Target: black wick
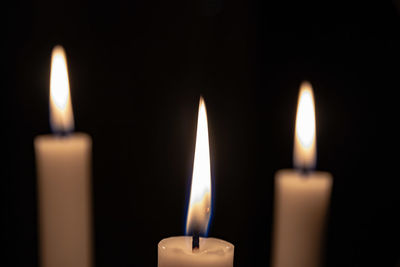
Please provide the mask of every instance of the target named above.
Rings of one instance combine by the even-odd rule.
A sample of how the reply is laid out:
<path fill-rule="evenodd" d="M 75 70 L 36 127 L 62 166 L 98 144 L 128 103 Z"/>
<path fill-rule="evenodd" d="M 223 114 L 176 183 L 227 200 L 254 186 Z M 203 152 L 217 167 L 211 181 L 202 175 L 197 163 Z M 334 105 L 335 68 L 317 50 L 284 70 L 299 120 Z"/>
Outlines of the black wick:
<path fill-rule="evenodd" d="M 303 166 L 299 168 L 299 171 L 303 177 L 306 177 L 310 175 L 311 173 L 311 169 L 308 167 Z"/>
<path fill-rule="evenodd" d="M 64 130 L 60 130 L 62 131 L 58 131 L 57 134 L 59 137 L 65 137 L 69 135 L 69 132 L 68 132 Z"/>
<path fill-rule="evenodd" d="M 192 246 L 192 250 L 193 252 L 197 250 L 199 250 L 199 234 L 200 233 L 196 232 L 194 234 L 193 232 Z"/>

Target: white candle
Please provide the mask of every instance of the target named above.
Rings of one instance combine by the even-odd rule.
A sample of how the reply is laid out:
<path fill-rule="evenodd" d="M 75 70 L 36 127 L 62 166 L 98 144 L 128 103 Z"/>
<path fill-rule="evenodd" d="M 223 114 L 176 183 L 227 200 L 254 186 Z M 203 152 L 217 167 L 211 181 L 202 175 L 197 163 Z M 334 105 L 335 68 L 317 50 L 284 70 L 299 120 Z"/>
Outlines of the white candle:
<path fill-rule="evenodd" d="M 192 247 L 192 236 L 178 236 L 164 239 L 158 244 L 158 266 L 161 267 L 212 267 L 233 267 L 233 262 L 234 246 L 230 243 L 220 239 L 212 238 L 200 238 L 199 250 L 193 254 Z"/>
<path fill-rule="evenodd" d="M 325 218 L 329 204 L 332 182 L 332 177 L 329 173 L 312 171 L 310 170 L 315 167 L 316 159 L 316 141 L 314 99 L 311 85 L 307 82 L 304 82 L 301 87 L 299 98 L 296 122 L 294 150 L 294 164 L 300 170 L 282 170 L 277 172 L 275 179 L 275 197 L 274 220 L 274 243 L 272 257 L 273 267 L 315 267 L 320 266 L 321 262 L 322 246 Z"/>
<path fill-rule="evenodd" d="M 199 107 L 195 153 L 189 207 L 186 228 L 187 234 L 192 236 L 184 236 L 172 237 L 161 240 L 158 245 L 158 267 L 233 267 L 234 247 L 231 243 L 215 238 L 206 238 L 198 237 L 207 233 L 211 212 L 211 181 L 210 160 L 207 117 L 205 103 L 201 97 Z"/>
<path fill-rule="evenodd" d="M 39 222 L 40 262 L 41 267 L 88 267 L 92 266 L 91 225 L 91 185 L 90 181 L 91 173 L 91 158 L 92 142 L 90 136 L 82 133 L 68 134 L 73 128 L 73 123 L 72 107 L 70 97 L 66 58 L 64 50 L 60 45 L 53 48 L 50 83 L 50 119 L 53 130 L 63 135 L 44 135 L 36 137 L 34 141 L 38 179 Z"/>

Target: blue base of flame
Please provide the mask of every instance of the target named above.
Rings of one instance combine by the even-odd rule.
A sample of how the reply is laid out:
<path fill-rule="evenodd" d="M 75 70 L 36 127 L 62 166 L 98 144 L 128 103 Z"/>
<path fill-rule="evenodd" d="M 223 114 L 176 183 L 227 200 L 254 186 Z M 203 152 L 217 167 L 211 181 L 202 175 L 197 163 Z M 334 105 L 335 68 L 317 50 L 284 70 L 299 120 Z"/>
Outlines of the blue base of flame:
<path fill-rule="evenodd" d="M 190 198 L 191 184 L 191 178 L 190 178 L 186 180 L 190 181 L 186 185 L 187 190 L 186 188 L 185 204 L 186 202 L 184 211 L 183 224 L 182 224 L 184 228 L 183 231 L 187 236 L 192 235 L 194 234 L 190 232 L 189 233 L 187 228 L 186 230 L 186 223 L 188 219 L 189 202 Z M 211 190 L 211 212 L 207 228 L 207 231 L 204 233 L 200 233 L 199 236 L 203 237 L 207 237 L 209 233 L 209 231 L 211 227 L 214 211 L 214 202 L 215 186 L 213 176 L 210 177 L 212 177 L 211 182 L 212 189 Z"/>

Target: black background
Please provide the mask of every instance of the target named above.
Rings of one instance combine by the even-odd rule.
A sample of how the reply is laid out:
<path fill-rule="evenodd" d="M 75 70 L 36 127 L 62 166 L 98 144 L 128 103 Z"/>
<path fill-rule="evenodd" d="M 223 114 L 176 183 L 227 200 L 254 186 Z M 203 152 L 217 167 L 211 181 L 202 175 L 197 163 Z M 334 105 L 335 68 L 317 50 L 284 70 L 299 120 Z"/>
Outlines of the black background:
<path fill-rule="evenodd" d="M 205 0 L 183 1 L 14 1 L 7 10 L 6 39 L 3 55 L 5 86 L 1 88 L 2 128 L 2 193 L 6 223 L 4 230 L 6 249 L 5 266 L 38 266 L 36 188 L 33 137 L 50 132 L 48 121 L 48 97 L 51 48 L 61 43 L 67 51 L 72 98 L 77 131 L 88 132 L 93 138 L 93 189 L 96 266 L 157 266 L 157 243 L 163 238 L 184 233 L 185 211 L 192 166 L 199 94 L 203 95 L 207 103 L 214 185 L 214 214 L 209 235 L 231 241 L 235 246 L 235 266 L 270 266 L 274 171 L 292 166 L 293 131 L 299 83 L 307 78 L 313 85 L 316 99 L 318 146 L 317 169 L 330 171 L 335 177 L 327 232 L 325 266 L 395 266 L 400 258 L 399 183 L 396 148 L 397 100 L 400 40 L 400 17 L 395 3 L 383 1 L 374 3 L 341 1 L 289 2 Z"/>

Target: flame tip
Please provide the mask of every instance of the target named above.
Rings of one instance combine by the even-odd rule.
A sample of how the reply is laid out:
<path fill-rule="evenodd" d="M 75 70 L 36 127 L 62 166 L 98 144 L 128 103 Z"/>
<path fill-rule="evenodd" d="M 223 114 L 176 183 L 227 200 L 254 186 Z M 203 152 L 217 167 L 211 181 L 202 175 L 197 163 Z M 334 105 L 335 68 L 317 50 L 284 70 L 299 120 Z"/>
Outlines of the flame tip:
<path fill-rule="evenodd" d="M 311 93 L 313 97 L 313 88 L 312 84 L 308 81 L 303 81 L 300 86 L 299 93 L 299 102 L 300 100 L 300 99 L 302 92 L 307 91 Z"/>
<path fill-rule="evenodd" d="M 205 100 L 203 96 L 201 95 L 200 94 L 199 105 L 205 105 Z"/>
<path fill-rule="evenodd" d="M 65 55 L 66 53 L 64 47 L 61 45 L 58 44 L 54 46 L 52 50 L 52 54 L 53 56 L 57 54 L 61 53 Z"/>

